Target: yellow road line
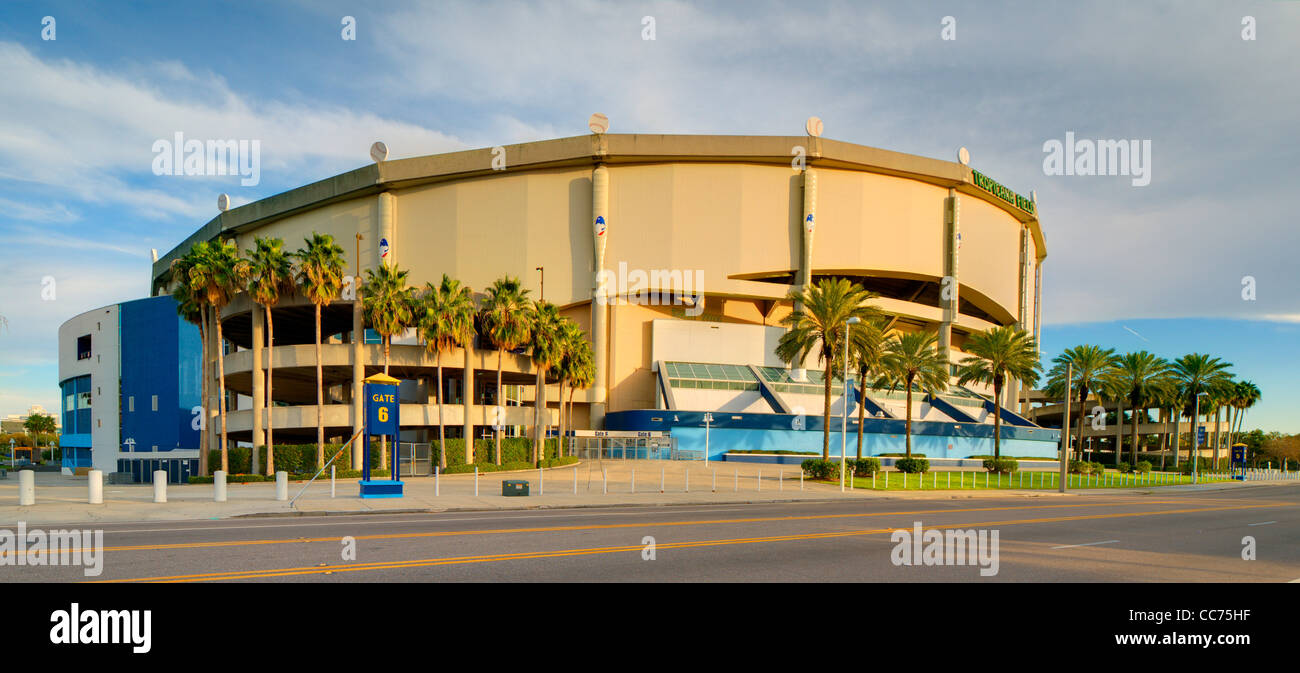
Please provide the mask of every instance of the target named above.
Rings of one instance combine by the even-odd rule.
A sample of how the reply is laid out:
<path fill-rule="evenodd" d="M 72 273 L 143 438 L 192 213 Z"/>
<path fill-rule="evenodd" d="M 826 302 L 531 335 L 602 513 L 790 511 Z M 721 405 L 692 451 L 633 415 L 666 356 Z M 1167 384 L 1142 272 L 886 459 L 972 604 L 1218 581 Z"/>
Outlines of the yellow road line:
<path fill-rule="evenodd" d="M 606 554 L 642 550 L 644 545 L 618 546 L 532 552 L 523 552 L 382 562 L 359 564 L 269 569 L 95 581 L 90 583 L 147 582 L 190 582 L 269 578 L 287 576 L 411 568 L 462 564 Z M 957 528 L 985 527 L 1176 514 L 1195 513 L 1273 507 L 1294 506 L 1290 503 L 1275 503 L 1222 507 L 1084 515 L 939 525 L 934 528 L 945 530 Z M 692 541 L 656 544 L 656 549 L 672 549 L 837 538 L 891 533 L 896 530 L 911 530 L 906 528 L 892 527 L 865 530 Z"/>
<path fill-rule="evenodd" d="M 658 527 L 708 525 L 731 523 L 761 523 L 787 521 L 950 513 L 1113 506 L 1137 504 L 1186 504 L 1174 501 L 1133 500 L 1128 501 L 949 509 L 790 516 L 700 520 L 672 522 L 654 522 L 497 529 L 351 536 L 354 540 L 379 540 L 502 534 L 558 532 L 582 530 L 596 530 L 654 526 Z M 104 547 L 103 552 L 144 551 L 215 548 L 239 546 L 270 545 L 341 541 L 344 536 L 307 538 L 221 541 L 128 546 Z M 6 554 L 0 553 L 0 559 Z"/>

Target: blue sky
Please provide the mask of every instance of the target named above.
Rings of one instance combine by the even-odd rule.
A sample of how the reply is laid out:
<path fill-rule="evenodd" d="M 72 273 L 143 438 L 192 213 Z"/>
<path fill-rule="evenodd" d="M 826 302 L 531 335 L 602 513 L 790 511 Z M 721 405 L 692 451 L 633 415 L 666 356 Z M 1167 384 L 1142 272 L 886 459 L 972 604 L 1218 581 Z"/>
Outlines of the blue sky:
<path fill-rule="evenodd" d="M 581 134 L 591 111 L 608 113 L 613 132 L 799 134 L 808 115 L 820 115 L 831 138 L 946 159 L 968 146 L 974 167 L 1024 195 L 1035 189 L 1050 254 L 1044 266 L 1044 343 L 1048 356 L 1081 341 L 1171 356 L 1197 350 L 1222 356 L 1265 394 L 1250 420 L 1266 429 L 1300 432 L 1296 328 L 1300 327 L 1300 272 L 1293 260 L 1300 242 L 1291 199 L 1300 161 L 1294 112 L 1300 108 L 1300 3 L 1256 2 L 1048 3 L 809 3 L 385 2 L 100 3 L 19 1 L 0 4 L 0 303 L 0 414 L 19 413 L 33 402 L 57 409 L 55 334 L 60 323 L 83 310 L 140 296 L 147 290 L 149 248 L 166 252 L 214 214 L 216 194 L 228 192 L 237 205 L 368 163 L 367 147 L 382 138 L 397 157 Z M 179 131 L 192 138 L 254 138 L 262 143 L 261 182 L 247 188 L 232 176 L 157 176 L 151 171 L 152 144 Z M 1151 140 L 1151 185 L 1135 188 L 1127 177 L 1045 175 L 1043 144 L 1073 131 L 1080 138 Z M 356 17 L 356 41 L 341 40 L 343 16 Z M 40 39 L 44 16 L 55 17 L 56 40 Z M 955 18 L 956 40 L 941 40 L 944 16 Z M 1240 39 L 1246 15 L 1254 18 L 1256 40 Z M 1255 279 L 1255 300 L 1240 296 L 1244 276 Z M 654 17 L 656 40 L 642 40 L 645 16 Z M 45 278 L 57 281 L 53 301 L 40 297 Z"/>

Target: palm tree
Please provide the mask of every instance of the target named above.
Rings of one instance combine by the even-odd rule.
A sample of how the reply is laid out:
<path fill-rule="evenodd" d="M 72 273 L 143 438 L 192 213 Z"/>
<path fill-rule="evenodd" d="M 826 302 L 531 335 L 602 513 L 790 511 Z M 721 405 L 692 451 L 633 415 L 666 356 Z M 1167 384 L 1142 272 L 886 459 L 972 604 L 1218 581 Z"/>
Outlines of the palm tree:
<path fill-rule="evenodd" d="M 198 328 L 203 356 L 200 368 L 201 396 L 201 411 L 199 465 L 200 476 L 208 475 L 208 450 L 210 443 L 208 439 L 208 377 L 206 373 L 206 357 L 209 339 L 207 323 L 207 310 L 202 297 L 191 285 L 190 275 L 196 256 L 195 248 L 206 243 L 200 243 L 185 254 L 174 260 L 171 265 L 172 278 L 176 282 L 171 294 L 177 303 L 177 314 Z"/>
<path fill-rule="evenodd" d="M 511 351 L 528 342 L 531 337 L 531 320 L 529 316 L 531 304 L 527 298 L 529 291 L 522 288 L 519 278 L 506 277 L 496 280 L 487 290 L 482 305 L 482 321 L 485 333 L 496 347 L 498 359 L 496 395 L 498 406 L 503 406 L 504 397 L 502 385 L 502 359 L 504 351 Z M 501 465 L 501 430 L 499 426 L 495 431 L 495 463 Z"/>
<path fill-rule="evenodd" d="M 1216 383 L 1210 387 L 1210 393 L 1206 398 L 1215 419 L 1215 427 L 1213 437 L 1213 459 L 1216 471 L 1219 463 L 1221 443 L 1221 425 L 1224 408 L 1229 408 L 1236 392 L 1236 382 L 1231 379 L 1226 379 Z"/>
<path fill-rule="evenodd" d="M 568 375 L 569 390 L 568 411 L 565 417 L 570 430 L 573 429 L 573 398 L 575 390 L 588 388 L 594 383 L 595 371 L 594 353 L 591 343 L 582 333 L 566 354 L 566 371 Z"/>
<path fill-rule="evenodd" d="M 1184 396 L 1189 406 L 1189 416 L 1191 416 L 1190 407 L 1194 404 L 1199 393 L 1208 391 L 1209 387 L 1217 382 L 1230 378 L 1229 369 L 1232 365 L 1208 354 L 1192 353 L 1179 358 L 1172 363 L 1172 375 L 1179 381 Z M 1196 445 L 1197 429 L 1200 419 L 1192 417 L 1190 456 L 1194 458 L 1199 456 L 1199 449 Z"/>
<path fill-rule="evenodd" d="M 439 464 L 441 468 L 446 468 L 443 377 L 441 358 L 443 352 L 457 345 L 469 349 L 473 335 L 474 304 L 471 289 L 443 273 L 440 285 L 426 283 L 417 320 L 420 332 L 428 350 L 436 353 L 437 375 L 437 394 L 439 409 Z M 466 463 L 473 463 L 473 437 L 465 439 Z"/>
<path fill-rule="evenodd" d="M 906 391 L 906 458 L 912 458 L 912 442 L 911 437 L 913 388 L 918 387 L 929 394 L 946 390 L 949 379 L 949 364 L 946 358 L 937 348 L 937 333 L 925 331 L 896 334 L 886 343 L 886 351 L 882 359 L 883 381 L 893 387 L 904 386 Z"/>
<path fill-rule="evenodd" d="M 1146 418 L 1146 409 L 1158 399 L 1160 391 L 1169 384 L 1170 365 L 1166 360 L 1146 351 L 1128 353 L 1118 357 L 1114 366 L 1108 375 L 1108 379 L 1118 391 L 1123 391 L 1130 406 L 1131 430 L 1131 445 L 1132 465 L 1137 465 L 1139 452 L 1138 437 L 1139 416 Z"/>
<path fill-rule="evenodd" d="M 1247 381 L 1241 381 L 1236 384 L 1237 392 L 1235 397 L 1237 413 L 1235 418 L 1236 424 L 1236 433 L 1239 434 L 1242 430 L 1246 411 L 1257 403 L 1261 397 L 1261 391 L 1253 382 Z"/>
<path fill-rule="evenodd" d="M 558 360 L 551 366 L 559 384 L 557 400 L 559 404 L 559 421 L 557 443 L 557 458 L 564 455 L 563 446 L 564 430 L 566 418 L 564 400 L 565 385 L 572 379 L 572 368 L 576 363 L 577 352 L 580 348 L 580 343 L 585 341 L 585 335 L 579 326 L 570 319 L 561 317 L 558 333 L 559 351 Z"/>
<path fill-rule="evenodd" d="M 531 356 L 536 372 L 534 418 L 535 427 L 534 462 L 538 463 L 545 458 L 544 443 L 547 427 L 543 420 L 546 413 L 546 373 L 561 356 L 560 331 L 561 317 L 556 306 L 548 302 L 537 300 L 531 313 L 532 320 L 530 345 Z"/>
<path fill-rule="evenodd" d="M 884 353 L 885 332 L 883 319 L 877 318 L 860 323 L 858 328 L 850 331 L 851 336 L 850 353 L 851 365 L 857 369 L 859 378 L 859 392 L 863 399 L 859 399 L 858 412 L 857 445 L 856 458 L 862 459 L 865 410 L 865 395 L 869 378 L 878 378 L 881 373 L 881 364 Z"/>
<path fill-rule="evenodd" d="M 317 468 L 324 468 L 324 432 L 323 417 L 324 395 L 321 336 L 321 320 L 322 306 L 327 306 L 340 295 L 344 273 L 344 252 L 331 235 L 313 232 L 311 238 L 304 240 L 306 247 L 295 252 L 294 256 L 299 260 L 295 281 L 298 288 L 314 305 L 317 400 Z"/>
<path fill-rule="evenodd" d="M 961 362 L 958 377 L 958 384 L 976 383 L 993 386 L 994 400 L 995 460 L 1000 458 L 1001 392 L 1008 379 L 1021 380 L 1031 387 L 1036 384 L 1041 372 L 1036 341 L 1030 333 L 1013 325 L 1007 325 L 972 334 L 962 349 L 971 355 Z"/>
<path fill-rule="evenodd" d="M 1079 411 L 1076 434 L 1076 451 L 1082 452 L 1083 438 L 1084 407 L 1090 392 L 1098 392 L 1096 387 L 1114 365 L 1116 359 L 1113 349 L 1106 349 L 1092 345 L 1080 345 L 1066 350 L 1052 360 L 1053 366 L 1047 373 L 1046 393 L 1056 400 L 1065 395 L 1067 385 L 1065 378 L 1068 368 L 1072 378 L 1068 385 L 1073 395 L 1077 396 Z M 1067 424 L 1069 419 L 1063 419 Z"/>
<path fill-rule="evenodd" d="M 273 392 L 273 355 L 274 339 L 272 309 L 278 302 L 283 294 L 293 292 L 293 270 L 289 254 L 284 251 L 282 238 L 255 238 L 255 249 L 247 250 L 248 295 L 264 309 L 267 328 L 266 397 L 266 475 L 274 475 L 274 455 L 272 422 Z M 254 440 L 251 460 L 253 473 L 257 473 L 259 463 L 258 448 Z"/>
<path fill-rule="evenodd" d="M 384 374 L 388 376 L 389 370 L 391 341 L 393 336 L 401 333 L 413 323 L 412 290 L 407 285 L 408 272 L 387 264 L 382 264 L 376 269 L 366 269 L 365 291 L 362 295 L 363 311 L 367 320 L 381 337 L 384 356 Z M 387 469 L 387 435 L 381 438 L 380 469 Z M 396 464 L 393 468 L 395 473 L 401 467 Z"/>
<path fill-rule="evenodd" d="M 1167 429 L 1170 419 L 1174 421 L 1174 435 L 1177 436 L 1178 417 L 1183 406 L 1182 394 L 1177 381 L 1171 373 L 1167 373 L 1164 378 L 1156 388 L 1151 401 L 1159 410 L 1159 422 L 1165 426 L 1165 430 L 1162 434 L 1161 448 L 1161 470 L 1166 469 L 1166 454 L 1170 448 L 1170 434 Z"/>
<path fill-rule="evenodd" d="M 213 308 L 216 331 L 215 338 L 218 367 L 221 471 L 228 471 L 227 423 L 224 378 L 224 354 L 221 318 L 221 309 L 228 304 L 243 285 L 242 279 L 246 268 L 234 240 L 212 242 L 197 253 L 190 271 L 191 287 L 202 295 L 203 303 Z"/>
<path fill-rule="evenodd" d="M 879 310 L 868 302 L 877 295 L 846 279 L 825 278 L 812 285 L 790 291 L 786 298 L 795 305 L 795 310 L 782 320 L 782 325 L 790 329 L 780 337 L 775 353 L 783 362 L 801 367 L 810 353 L 817 352 L 819 363 L 824 365 L 823 451 L 822 460 L 829 460 L 831 393 L 833 374 L 840 359 L 837 349 L 843 349 L 844 332 L 848 319 L 857 317 L 863 323 L 880 316 Z"/>

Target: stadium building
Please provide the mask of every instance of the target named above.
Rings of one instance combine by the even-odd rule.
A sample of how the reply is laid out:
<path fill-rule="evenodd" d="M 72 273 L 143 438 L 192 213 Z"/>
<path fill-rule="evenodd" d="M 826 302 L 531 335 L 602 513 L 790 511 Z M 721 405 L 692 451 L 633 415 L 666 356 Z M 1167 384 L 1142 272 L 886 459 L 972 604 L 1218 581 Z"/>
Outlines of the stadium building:
<path fill-rule="evenodd" d="M 895 330 L 934 330 L 955 364 L 970 333 L 1012 323 L 1038 334 L 1040 268 L 1047 253 L 1035 203 L 965 165 L 810 136 L 700 136 L 596 134 L 502 147 L 382 161 L 221 213 L 153 264 L 152 295 L 164 295 L 172 288 L 171 263 L 201 240 L 231 239 L 247 252 L 258 237 L 280 237 L 292 251 L 314 232 L 330 234 L 346 251 L 348 273 L 359 276 L 383 263 L 408 269 L 412 286 L 438 282 L 444 272 L 471 287 L 477 295 L 502 276 L 519 277 L 533 297 L 555 303 L 590 335 L 596 357 L 596 384 L 575 394 L 575 428 L 600 434 L 671 438 L 680 451 L 704 449 L 704 412 L 712 412 L 709 449 L 715 457 L 733 448 L 820 451 L 823 407 L 821 368 L 813 359 L 791 368 L 774 355 L 790 291 L 823 277 L 846 277 L 881 295 L 877 301 Z M 227 386 L 239 399 L 227 416 L 229 435 L 240 442 L 263 442 L 268 422 L 278 443 L 314 441 L 316 421 L 313 306 L 303 297 L 285 297 L 273 310 L 275 346 L 267 348 L 263 311 L 243 294 L 222 310 Z M 939 396 L 917 395 L 912 409 L 914 450 L 934 458 L 992 454 L 992 418 L 1002 414 L 1004 455 L 1055 457 L 1059 431 L 1041 428 L 1017 413 L 1019 386 L 1011 385 L 1000 405 L 983 388 L 955 386 Z M 534 371 L 526 354 L 505 354 L 503 391 L 495 390 L 497 358 L 493 345 L 480 335 L 473 347 L 443 354 L 444 420 L 451 436 L 490 437 L 497 405 L 504 407 L 503 424 L 520 432 L 531 423 Z M 359 302 L 348 296 L 323 307 L 324 426 L 330 439 L 346 439 L 362 422 L 361 380 L 384 369 L 383 349 L 364 323 Z M 389 372 L 401 380 L 403 441 L 424 442 L 437 435 L 436 358 L 410 333 L 391 347 Z M 848 431 L 855 434 L 858 399 L 866 409 L 866 454 L 902 451 L 904 393 L 868 391 L 851 394 Z M 832 429 L 838 431 L 845 401 L 836 382 Z M 274 359 L 274 400 L 266 399 L 263 370 Z M 558 417 L 554 381 L 547 395 L 552 426 Z"/>

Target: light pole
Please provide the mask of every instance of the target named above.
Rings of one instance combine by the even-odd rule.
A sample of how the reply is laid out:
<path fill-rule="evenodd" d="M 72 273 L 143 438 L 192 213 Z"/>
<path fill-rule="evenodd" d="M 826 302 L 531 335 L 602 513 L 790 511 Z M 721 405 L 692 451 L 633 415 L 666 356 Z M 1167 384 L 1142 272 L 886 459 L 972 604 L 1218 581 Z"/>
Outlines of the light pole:
<path fill-rule="evenodd" d="M 1072 390 L 1069 384 L 1072 380 L 1072 362 L 1067 362 L 1066 379 L 1067 384 L 1065 389 L 1062 428 L 1062 442 L 1059 457 L 1059 482 L 1058 489 L 1059 493 L 1065 493 L 1068 476 L 1068 458 L 1070 446 L 1070 438 L 1069 425 Z"/>
<path fill-rule="evenodd" d="M 534 269 L 540 272 L 540 288 L 539 299 L 544 302 L 544 266 L 539 266 Z"/>
<path fill-rule="evenodd" d="M 1197 468 L 1199 460 L 1200 449 L 1199 432 L 1199 401 L 1202 396 L 1208 396 L 1208 392 L 1197 392 L 1194 398 L 1192 441 L 1193 445 L 1192 458 L 1192 467 L 1191 471 L 1192 479 L 1192 484 L 1198 483 L 1198 472 Z"/>
<path fill-rule="evenodd" d="M 706 428 L 706 447 L 704 457 L 706 470 L 708 468 L 709 454 L 709 435 L 710 425 L 713 420 L 713 416 L 711 412 L 706 412 L 703 417 Z"/>
<path fill-rule="evenodd" d="M 850 317 L 846 322 L 843 374 L 844 389 L 843 398 L 841 445 L 841 463 L 840 486 L 841 493 L 845 490 L 847 436 L 847 425 L 849 390 L 848 366 L 849 358 L 849 338 L 852 325 L 861 321 L 858 317 Z"/>

